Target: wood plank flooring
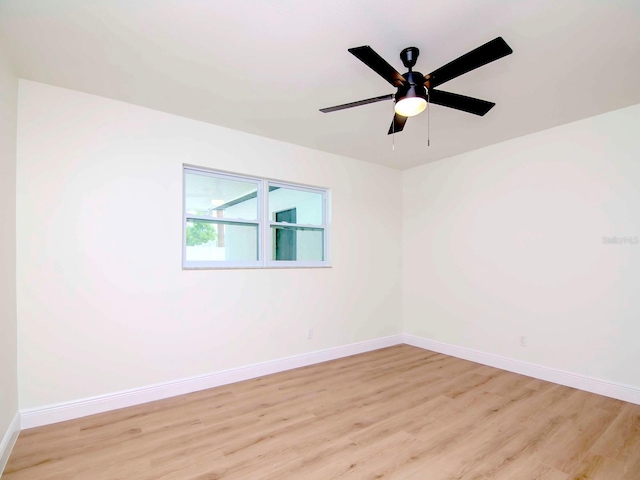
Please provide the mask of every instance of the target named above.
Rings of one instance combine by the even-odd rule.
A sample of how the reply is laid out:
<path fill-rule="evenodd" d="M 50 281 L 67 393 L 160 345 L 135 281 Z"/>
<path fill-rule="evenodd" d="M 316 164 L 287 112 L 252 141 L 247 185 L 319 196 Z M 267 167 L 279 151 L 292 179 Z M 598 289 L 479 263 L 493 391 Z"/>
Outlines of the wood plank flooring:
<path fill-rule="evenodd" d="M 21 432 L 2 478 L 6 480 L 189 480 L 248 479 L 252 480 L 313 479 L 528 480 L 640 480 L 640 406 L 525 377 L 409 346 L 402 345 L 222 387 Z"/>

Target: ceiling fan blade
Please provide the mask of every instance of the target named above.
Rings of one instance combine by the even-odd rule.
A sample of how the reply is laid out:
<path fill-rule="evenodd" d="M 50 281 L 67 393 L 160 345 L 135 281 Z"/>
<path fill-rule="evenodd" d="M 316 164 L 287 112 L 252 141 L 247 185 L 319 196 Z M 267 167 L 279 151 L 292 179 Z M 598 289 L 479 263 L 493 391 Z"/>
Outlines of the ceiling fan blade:
<path fill-rule="evenodd" d="M 350 108 L 368 104 L 392 99 L 394 95 L 392 93 L 387 95 L 381 96 L 349 103 L 331 107 L 323 108 L 319 110 L 324 113 L 328 113 L 336 111 Z"/>
<path fill-rule="evenodd" d="M 357 47 L 347 49 L 351 53 L 395 87 L 399 87 L 408 81 L 377 53 L 369 46 Z"/>
<path fill-rule="evenodd" d="M 428 87 L 433 88 L 461 75 L 487 64 L 514 52 L 507 44 L 501 36 L 465 54 L 431 73 L 430 75 L 426 76 L 429 83 Z"/>
<path fill-rule="evenodd" d="M 484 116 L 496 103 L 439 90 L 431 90 L 429 93 L 429 99 L 430 103 L 452 108 L 481 116 Z"/>
<path fill-rule="evenodd" d="M 408 117 L 402 116 L 396 113 L 393 120 L 388 132 L 388 134 L 391 134 L 401 132 L 403 129 Z"/>

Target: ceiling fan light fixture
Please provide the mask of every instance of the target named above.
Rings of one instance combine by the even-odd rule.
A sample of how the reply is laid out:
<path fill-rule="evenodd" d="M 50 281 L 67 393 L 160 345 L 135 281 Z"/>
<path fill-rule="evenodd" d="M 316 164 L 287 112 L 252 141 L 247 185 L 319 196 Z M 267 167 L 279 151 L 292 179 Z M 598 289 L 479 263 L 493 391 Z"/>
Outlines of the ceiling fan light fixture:
<path fill-rule="evenodd" d="M 398 88 L 398 90 L 395 96 L 395 104 L 394 109 L 397 114 L 402 116 L 409 117 L 417 115 L 425 110 L 427 106 L 427 91 L 424 85 L 424 78 L 419 72 L 406 72 L 405 77 L 409 83 Z"/>
<path fill-rule="evenodd" d="M 414 97 L 408 96 L 403 98 L 396 102 L 394 109 L 397 114 L 402 116 L 409 117 L 417 115 L 425 110 L 427 106 L 427 101 L 423 98 L 418 96 Z"/>

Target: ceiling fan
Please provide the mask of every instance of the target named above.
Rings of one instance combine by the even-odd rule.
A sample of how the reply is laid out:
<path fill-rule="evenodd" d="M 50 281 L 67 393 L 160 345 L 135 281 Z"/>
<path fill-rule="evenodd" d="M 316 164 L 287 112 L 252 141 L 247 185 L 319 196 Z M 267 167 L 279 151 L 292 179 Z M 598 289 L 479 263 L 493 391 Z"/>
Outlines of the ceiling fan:
<path fill-rule="evenodd" d="M 347 49 L 355 56 L 397 89 L 396 94 L 390 94 L 331 107 L 319 109 L 322 113 L 327 113 L 386 100 L 395 99 L 395 115 L 388 132 L 390 134 L 402 131 L 408 117 L 416 115 L 425 110 L 428 102 L 482 116 L 486 114 L 496 103 L 435 89 L 441 84 L 512 53 L 511 49 L 501 36 L 461 56 L 427 75 L 412 70 L 419 56 L 419 48 L 409 47 L 401 51 L 400 57 L 408 72 L 402 75 L 369 46 L 364 46 Z"/>

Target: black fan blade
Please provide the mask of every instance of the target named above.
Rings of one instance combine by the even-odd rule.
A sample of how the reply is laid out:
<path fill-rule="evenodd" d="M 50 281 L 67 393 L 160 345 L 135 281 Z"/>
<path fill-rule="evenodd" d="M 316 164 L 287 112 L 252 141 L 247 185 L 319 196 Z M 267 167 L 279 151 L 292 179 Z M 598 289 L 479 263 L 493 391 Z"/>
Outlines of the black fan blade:
<path fill-rule="evenodd" d="M 429 88 L 433 88 L 461 75 L 487 64 L 514 52 L 507 44 L 501 36 L 465 54 L 431 73 L 427 78 Z"/>
<path fill-rule="evenodd" d="M 408 81 L 377 53 L 369 46 L 357 47 L 347 49 L 351 53 L 395 87 L 399 87 Z"/>
<path fill-rule="evenodd" d="M 433 90 L 429 92 L 429 102 L 435 104 L 456 109 L 477 115 L 484 116 L 496 103 L 439 90 Z"/>
<path fill-rule="evenodd" d="M 392 99 L 394 95 L 392 93 L 387 95 L 381 96 L 363 100 L 358 101 L 346 104 L 344 104 L 332 107 L 323 108 L 319 110 L 324 113 L 328 113 L 336 111 L 354 107 L 368 104 L 383 101 Z"/>
<path fill-rule="evenodd" d="M 408 117 L 402 116 L 396 113 L 394 117 L 393 121 L 389 129 L 388 134 L 391 134 L 401 132 L 403 129 Z"/>

